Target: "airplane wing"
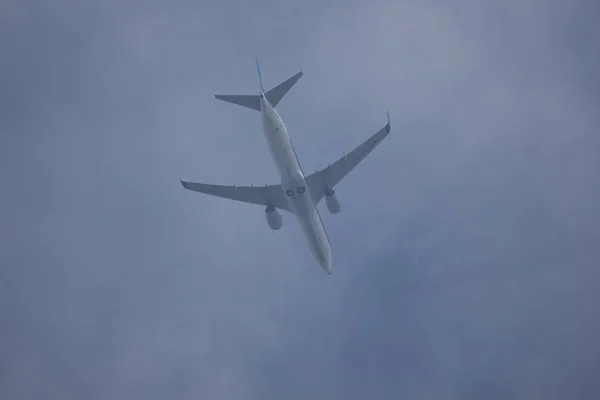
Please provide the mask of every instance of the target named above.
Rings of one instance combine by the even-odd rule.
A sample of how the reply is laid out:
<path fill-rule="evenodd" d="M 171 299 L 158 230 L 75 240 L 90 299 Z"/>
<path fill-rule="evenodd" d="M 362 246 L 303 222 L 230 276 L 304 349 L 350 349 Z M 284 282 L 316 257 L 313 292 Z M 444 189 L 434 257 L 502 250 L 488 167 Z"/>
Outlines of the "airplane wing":
<path fill-rule="evenodd" d="M 232 186 L 218 185 L 190 182 L 181 180 L 183 187 L 188 190 L 198 192 L 215 196 L 252 204 L 267 206 L 271 205 L 281 210 L 290 211 L 281 185 L 249 186 Z"/>
<path fill-rule="evenodd" d="M 351 171 L 390 133 L 391 128 L 388 111 L 387 118 L 387 124 L 375 134 L 365 141 L 355 149 L 324 169 L 316 172 L 305 178 L 314 202 L 316 204 L 324 197 L 328 190 L 332 189 L 336 185 Z"/>

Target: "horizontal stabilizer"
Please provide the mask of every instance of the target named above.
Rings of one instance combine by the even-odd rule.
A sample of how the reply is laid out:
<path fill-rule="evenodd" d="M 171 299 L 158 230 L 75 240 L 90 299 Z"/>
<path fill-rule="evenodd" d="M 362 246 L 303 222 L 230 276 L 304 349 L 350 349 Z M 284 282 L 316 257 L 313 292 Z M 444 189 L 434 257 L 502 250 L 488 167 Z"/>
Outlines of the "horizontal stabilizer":
<path fill-rule="evenodd" d="M 259 95 L 215 95 L 215 98 L 224 101 L 232 103 L 259 111 L 261 110 L 260 97 Z"/>
<path fill-rule="evenodd" d="M 288 79 L 277 86 L 268 91 L 265 95 L 269 101 L 272 106 L 275 107 L 285 95 L 300 78 L 304 73 L 301 71 L 296 74 Z"/>
<path fill-rule="evenodd" d="M 300 78 L 304 73 L 301 71 L 296 74 L 265 93 L 265 97 L 274 108 Z M 220 95 L 218 94 L 214 96 L 216 99 L 228 102 L 242 106 L 259 111 L 261 110 L 261 104 L 260 95 Z M 261 89 L 262 87 L 262 76 L 260 76 L 261 82 Z"/>

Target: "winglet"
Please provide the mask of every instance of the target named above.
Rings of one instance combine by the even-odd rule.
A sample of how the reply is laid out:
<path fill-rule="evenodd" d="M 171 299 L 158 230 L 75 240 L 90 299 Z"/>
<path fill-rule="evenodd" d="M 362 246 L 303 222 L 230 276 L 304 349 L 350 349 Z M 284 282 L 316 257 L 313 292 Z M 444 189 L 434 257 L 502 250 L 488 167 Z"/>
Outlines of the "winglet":
<path fill-rule="evenodd" d="M 390 121 L 389 110 L 386 109 L 387 116 L 387 120 L 386 129 L 388 133 L 391 131 L 391 126 Z"/>
<path fill-rule="evenodd" d="M 264 93 L 263 81 L 261 72 L 259 62 L 257 57 L 255 57 L 257 70 L 260 83 L 261 92 Z"/>

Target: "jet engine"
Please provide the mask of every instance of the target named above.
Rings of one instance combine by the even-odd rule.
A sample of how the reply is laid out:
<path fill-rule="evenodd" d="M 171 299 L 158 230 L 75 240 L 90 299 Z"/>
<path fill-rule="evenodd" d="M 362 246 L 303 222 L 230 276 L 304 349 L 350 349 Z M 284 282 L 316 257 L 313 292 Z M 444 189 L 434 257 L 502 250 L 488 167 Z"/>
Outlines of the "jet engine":
<path fill-rule="evenodd" d="M 277 230 L 281 229 L 282 225 L 283 225 L 282 216 L 274 206 L 268 206 L 265 211 L 266 212 L 266 216 L 269 227 L 273 230 Z"/>
<path fill-rule="evenodd" d="M 326 201 L 327 207 L 329 211 L 331 214 L 335 214 L 339 213 L 341 208 L 339 200 L 333 189 L 329 189 L 327 193 L 326 194 Z"/>

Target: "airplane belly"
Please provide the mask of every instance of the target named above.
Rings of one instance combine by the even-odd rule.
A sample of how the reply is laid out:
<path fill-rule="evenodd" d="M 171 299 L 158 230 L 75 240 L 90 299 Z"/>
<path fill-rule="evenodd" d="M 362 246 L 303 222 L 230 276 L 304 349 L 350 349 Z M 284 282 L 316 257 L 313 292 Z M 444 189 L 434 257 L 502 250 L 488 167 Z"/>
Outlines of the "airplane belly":
<path fill-rule="evenodd" d="M 313 208 L 312 200 L 305 180 L 285 128 L 281 123 L 277 132 L 271 126 L 264 130 L 271 153 L 281 177 L 281 184 L 284 191 L 290 207 L 295 213 Z"/>
<path fill-rule="evenodd" d="M 292 173 L 287 177 L 283 175 L 281 184 L 291 209 L 300 214 L 306 214 L 314 209 L 314 205 L 309 191 L 306 182 L 302 176 Z M 288 174 L 290 170 L 286 169 L 285 173 Z"/>
<path fill-rule="evenodd" d="M 284 128 L 279 131 L 275 131 L 272 127 L 268 127 L 265 131 L 265 135 L 268 145 L 271 154 L 282 179 L 290 179 L 290 173 L 297 168 L 293 168 L 293 162 L 290 156 L 290 152 L 287 148 L 286 143 L 286 133 Z"/>
<path fill-rule="evenodd" d="M 329 274 L 331 273 L 331 251 L 329 241 L 321 220 L 319 213 L 314 203 L 296 154 L 286 129 L 278 114 L 263 113 L 263 129 L 271 153 L 281 177 L 281 185 L 287 200 L 289 209 L 297 216 L 312 253 L 323 269 Z"/>
<path fill-rule="evenodd" d="M 311 252 L 320 265 L 327 273 L 331 273 L 332 264 L 332 260 L 330 244 L 320 218 L 316 209 L 312 209 L 305 213 L 298 215 L 298 219 L 308 243 Z"/>

